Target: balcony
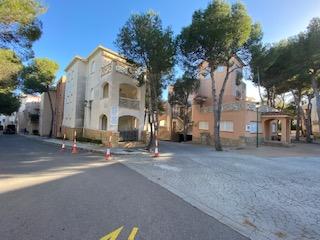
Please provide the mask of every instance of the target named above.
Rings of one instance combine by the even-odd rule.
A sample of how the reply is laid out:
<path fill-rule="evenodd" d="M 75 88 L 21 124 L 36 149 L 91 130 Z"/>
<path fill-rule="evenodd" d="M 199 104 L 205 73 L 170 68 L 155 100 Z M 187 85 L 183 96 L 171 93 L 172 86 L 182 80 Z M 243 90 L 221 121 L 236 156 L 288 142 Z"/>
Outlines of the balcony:
<path fill-rule="evenodd" d="M 135 99 L 126 98 L 122 97 L 120 97 L 119 100 L 119 107 L 127 108 L 130 109 L 139 110 L 140 108 L 140 101 Z"/>

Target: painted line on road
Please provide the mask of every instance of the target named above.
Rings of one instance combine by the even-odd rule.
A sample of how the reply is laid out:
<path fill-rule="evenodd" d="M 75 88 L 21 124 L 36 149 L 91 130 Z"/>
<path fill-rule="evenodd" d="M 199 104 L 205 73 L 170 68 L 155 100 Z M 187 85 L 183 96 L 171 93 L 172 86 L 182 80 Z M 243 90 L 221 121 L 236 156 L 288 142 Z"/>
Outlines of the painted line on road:
<path fill-rule="evenodd" d="M 100 240 L 117 240 L 117 239 L 124 227 L 125 226 L 122 226 L 120 227 L 104 236 L 105 237 L 100 238 Z M 128 240 L 135 240 L 135 238 L 138 232 L 139 228 L 135 227 L 134 227 L 131 232 L 128 238 Z"/>

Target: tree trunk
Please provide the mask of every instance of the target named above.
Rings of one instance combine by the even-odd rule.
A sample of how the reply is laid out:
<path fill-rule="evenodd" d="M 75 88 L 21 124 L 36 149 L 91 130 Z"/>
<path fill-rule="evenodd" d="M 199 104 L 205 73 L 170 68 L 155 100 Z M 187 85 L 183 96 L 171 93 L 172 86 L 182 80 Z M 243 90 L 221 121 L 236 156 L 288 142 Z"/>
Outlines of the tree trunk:
<path fill-rule="evenodd" d="M 49 89 L 48 90 L 47 92 L 50 105 L 51 112 L 51 116 L 50 129 L 49 136 L 51 139 L 52 135 L 53 125 L 54 112 L 52 104 L 52 101 Z"/>
<path fill-rule="evenodd" d="M 308 95 L 308 104 L 306 112 L 306 115 L 302 110 L 303 120 L 304 118 L 304 123 L 306 127 L 306 141 L 307 143 L 311 143 L 312 141 L 311 135 L 312 133 L 311 118 L 311 113 L 312 107 L 311 100 L 311 96 Z"/>
<path fill-rule="evenodd" d="M 173 138 L 173 105 L 170 105 L 170 139 L 172 142 Z"/>
<path fill-rule="evenodd" d="M 300 125 L 301 115 L 301 106 L 300 108 L 301 94 L 299 90 L 297 93 L 293 92 L 291 93 L 293 94 L 296 107 L 296 113 L 297 111 L 296 118 L 296 134 L 295 139 L 296 141 L 300 141 L 300 127 L 301 123 Z"/>
<path fill-rule="evenodd" d="M 149 141 L 146 147 L 148 149 L 146 150 L 150 150 L 153 144 L 154 135 L 153 128 L 153 119 L 151 99 L 150 84 L 149 80 L 147 80 L 146 83 L 146 91 L 148 102 L 148 121 L 150 128 L 150 136 Z"/>
<path fill-rule="evenodd" d="M 216 95 L 216 89 L 214 77 L 214 72 L 215 68 L 211 68 L 211 72 L 210 72 L 212 80 L 212 91 L 213 101 L 214 121 L 214 135 L 215 147 L 216 151 L 223 151 L 222 147 L 220 135 L 220 127 L 221 115 L 223 98 L 226 85 L 230 73 L 229 70 L 230 68 L 229 61 L 227 61 L 226 74 L 220 91 L 218 100 L 217 102 Z M 235 69 L 231 70 L 234 71 Z"/>
<path fill-rule="evenodd" d="M 184 122 L 184 132 L 183 130 L 184 136 L 184 142 L 188 141 L 187 140 L 187 128 L 188 130 L 187 126 L 188 122 L 187 119 L 188 121 L 187 116 L 188 112 L 188 108 L 187 104 L 184 108 L 184 120 L 183 118 Z"/>
<path fill-rule="evenodd" d="M 313 91 L 316 101 L 316 109 L 318 118 L 318 122 L 319 130 L 320 132 L 320 96 L 318 83 L 315 75 L 314 77 L 313 75 L 312 80 L 312 85 Z"/>
<path fill-rule="evenodd" d="M 263 102 L 263 98 L 261 90 L 261 83 L 260 78 L 259 67 L 258 70 L 258 90 L 261 102 L 262 105 L 264 101 Z"/>
<path fill-rule="evenodd" d="M 214 127 L 213 125 L 214 133 L 214 143 L 216 151 L 222 151 L 222 149 L 220 137 L 220 122 L 217 97 L 216 92 L 216 87 L 214 73 L 216 66 L 213 64 L 209 64 L 210 70 L 211 81 L 212 85 L 211 87 L 212 99 L 213 107 Z"/>

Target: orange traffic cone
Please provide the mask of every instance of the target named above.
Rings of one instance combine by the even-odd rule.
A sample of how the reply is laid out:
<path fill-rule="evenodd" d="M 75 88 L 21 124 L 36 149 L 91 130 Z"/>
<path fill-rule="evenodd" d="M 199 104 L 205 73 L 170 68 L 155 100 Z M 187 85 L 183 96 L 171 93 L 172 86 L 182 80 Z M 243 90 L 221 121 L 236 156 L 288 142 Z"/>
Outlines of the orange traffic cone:
<path fill-rule="evenodd" d="M 72 149 L 72 153 L 74 154 L 78 153 L 76 141 L 76 130 L 74 133 L 74 139 Z"/>
<path fill-rule="evenodd" d="M 110 160 L 111 158 L 111 150 L 110 152 L 111 144 L 111 135 L 108 142 L 108 146 L 105 154 L 105 160 Z"/>
<path fill-rule="evenodd" d="M 158 145 L 158 141 L 156 138 L 155 142 L 155 146 L 154 157 L 159 157 L 159 152 Z"/>
<path fill-rule="evenodd" d="M 65 141 L 64 143 L 66 135 L 64 134 L 62 145 L 61 147 L 61 151 L 64 151 L 65 149 Z"/>

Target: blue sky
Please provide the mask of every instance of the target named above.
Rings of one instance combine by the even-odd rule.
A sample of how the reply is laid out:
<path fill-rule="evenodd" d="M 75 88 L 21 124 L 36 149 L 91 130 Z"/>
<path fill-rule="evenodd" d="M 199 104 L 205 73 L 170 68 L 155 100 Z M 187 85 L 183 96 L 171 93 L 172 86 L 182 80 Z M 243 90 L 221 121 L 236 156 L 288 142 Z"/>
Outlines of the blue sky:
<path fill-rule="evenodd" d="M 60 66 L 58 77 L 64 73 L 64 69 L 71 60 L 73 56 L 78 55 L 86 57 L 97 45 L 101 44 L 108 48 L 117 50 L 114 44 L 117 34 L 125 22 L 132 13 L 142 12 L 152 9 L 160 14 L 165 26 L 171 26 L 175 33 L 178 34 L 182 27 L 188 25 L 191 21 L 191 17 L 194 10 L 207 7 L 209 0 L 127 0 L 117 1 L 95 0 L 43 0 L 48 7 L 48 12 L 40 17 L 43 23 L 43 34 L 41 38 L 34 46 L 36 57 L 47 57 L 58 62 Z M 320 0 L 243 0 L 242 2 L 246 5 L 249 13 L 254 21 L 260 22 L 263 28 L 265 42 L 275 42 L 304 30 L 312 17 L 320 16 Z"/>

